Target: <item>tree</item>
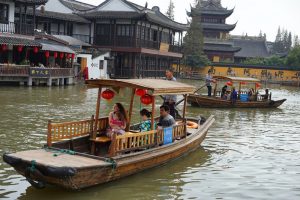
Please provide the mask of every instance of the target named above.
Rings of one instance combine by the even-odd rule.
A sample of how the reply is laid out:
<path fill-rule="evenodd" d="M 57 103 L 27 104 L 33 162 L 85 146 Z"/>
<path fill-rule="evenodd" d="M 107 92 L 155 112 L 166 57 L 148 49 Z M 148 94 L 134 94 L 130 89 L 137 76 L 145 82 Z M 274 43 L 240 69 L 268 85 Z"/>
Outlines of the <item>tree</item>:
<path fill-rule="evenodd" d="M 287 57 L 286 64 L 289 66 L 295 67 L 299 67 L 300 65 L 300 46 L 297 46 L 293 48 L 290 52 Z"/>
<path fill-rule="evenodd" d="M 190 25 L 190 26 L 183 40 L 184 44 L 183 47 L 184 55 L 184 59 L 185 63 L 193 68 L 195 67 L 199 67 L 208 65 L 210 63 L 206 55 L 204 55 L 203 50 L 203 34 L 201 22 L 200 6 L 200 2 L 199 1 L 194 10 L 192 10 L 191 15 L 192 19 Z"/>
<path fill-rule="evenodd" d="M 174 8 L 175 8 L 174 4 L 172 0 L 170 0 L 169 6 L 167 12 L 166 11 L 166 16 L 171 19 L 174 20 Z"/>

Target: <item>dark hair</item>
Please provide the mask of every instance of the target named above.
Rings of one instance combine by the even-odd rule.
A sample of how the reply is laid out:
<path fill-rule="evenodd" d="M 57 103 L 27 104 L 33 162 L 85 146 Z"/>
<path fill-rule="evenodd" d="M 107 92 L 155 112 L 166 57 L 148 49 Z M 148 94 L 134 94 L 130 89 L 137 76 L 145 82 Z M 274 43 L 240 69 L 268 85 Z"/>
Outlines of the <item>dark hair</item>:
<path fill-rule="evenodd" d="M 212 73 L 212 70 L 210 69 L 209 68 L 208 73 Z"/>
<path fill-rule="evenodd" d="M 143 116 L 147 116 L 147 118 L 150 118 L 152 114 L 151 112 L 146 109 L 143 109 L 140 111 L 140 115 Z"/>
<path fill-rule="evenodd" d="M 163 109 L 167 112 L 171 111 L 170 110 L 169 106 L 167 105 L 163 105 L 159 107 L 161 108 L 159 109 Z"/>
<path fill-rule="evenodd" d="M 115 103 L 115 104 L 118 108 L 119 109 L 119 113 L 116 113 L 116 114 L 121 121 L 126 120 L 124 121 L 128 122 L 128 118 L 127 113 L 125 110 L 125 109 L 121 103 Z"/>
<path fill-rule="evenodd" d="M 174 73 L 174 72 L 173 68 L 169 68 L 165 71 L 168 71 L 172 73 Z"/>

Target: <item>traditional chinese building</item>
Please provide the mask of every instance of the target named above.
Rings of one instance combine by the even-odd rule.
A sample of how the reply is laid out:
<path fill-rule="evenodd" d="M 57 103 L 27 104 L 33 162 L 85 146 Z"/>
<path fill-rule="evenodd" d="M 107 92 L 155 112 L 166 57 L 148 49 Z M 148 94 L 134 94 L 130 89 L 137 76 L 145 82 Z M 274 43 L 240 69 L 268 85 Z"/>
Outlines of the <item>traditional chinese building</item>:
<path fill-rule="evenodd" d="M 234 54 L 240 50 L 240 47 L 234 46 L 233 42 L 229 40 L 229 34 L 236 26 L 236 24 L 227 24 L 226 19 L 233 13 L 234 9 L 229 10 L 221 6 L 221 0 L 200 0 L 197 6 L 191 9 L 191 12 L 187 13 L 191 17 L 201 17 L 204 41 L 204 52 L 212 62 L 234 62 Z"/>
<path fill-rule="evenodd" d="M 184 54 L 181 53 L 182 37 L 182 32 L 188 28 L 185 24 L 181 24 L 171 20 L 161 13 L 159 7 L 147 8 L 147 3 L 144 7 L 125 0 L 106 0 L 97 7 L 84 11 L 77 11 L 77 14 L 87 19 L 92 22 L 92 30 L 93 44 L 98 47 L 111 49 L 114 60 L 113 68 L 111 72 L 114 77 L 122 78 L 143 77 L 160 77 L 165 75 L 164 71 L 175 63 L 179 64 L 180 60 Z"/>

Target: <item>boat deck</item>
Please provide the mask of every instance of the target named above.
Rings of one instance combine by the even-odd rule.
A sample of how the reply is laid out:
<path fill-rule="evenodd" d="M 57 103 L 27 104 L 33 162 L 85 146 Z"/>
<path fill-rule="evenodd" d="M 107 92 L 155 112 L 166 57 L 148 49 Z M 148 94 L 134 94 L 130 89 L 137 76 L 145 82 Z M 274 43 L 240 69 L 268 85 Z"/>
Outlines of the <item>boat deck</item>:
<path fill-rule="evenodd" d="M 67 167 L 81 168 L 90 167 L 101 166 L 110 165 L 110 163 L 100 160 L 90 158 L 81 156 L 79 155 L 73 155 L 65 153 L 62 153 L 58 151 L 50 151 L 43 149 L 40 149 L 36 150 L 32 150 L 19 152 L 11 154 L 9 155 L 13 157 L 23 159 L 21 160 L 30 162 L 33 161 L 33 160 L 42 165 L 49 166 L 49 165 L 55 167 L 64 167 L 69 166 Z"/>

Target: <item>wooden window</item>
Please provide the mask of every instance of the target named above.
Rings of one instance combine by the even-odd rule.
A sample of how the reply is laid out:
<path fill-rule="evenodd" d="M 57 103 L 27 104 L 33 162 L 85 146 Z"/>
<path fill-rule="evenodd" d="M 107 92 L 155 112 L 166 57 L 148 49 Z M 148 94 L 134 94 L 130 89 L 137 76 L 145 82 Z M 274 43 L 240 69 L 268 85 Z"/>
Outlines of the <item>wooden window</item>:
<path fill-rule="evenodd" d="M 9 5 L 7 4 L 1 4 L 0 2 L 0 23 L 8 23 L 9 9 Z"/>
<path fill-rule="evenodd" d="M 99 63 L 99 69 L 102 70 L 104 69 L 104 60 L 100 60 Z"/>

